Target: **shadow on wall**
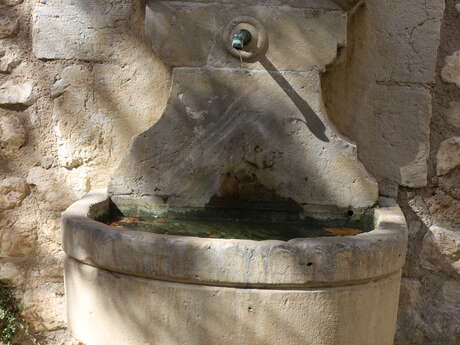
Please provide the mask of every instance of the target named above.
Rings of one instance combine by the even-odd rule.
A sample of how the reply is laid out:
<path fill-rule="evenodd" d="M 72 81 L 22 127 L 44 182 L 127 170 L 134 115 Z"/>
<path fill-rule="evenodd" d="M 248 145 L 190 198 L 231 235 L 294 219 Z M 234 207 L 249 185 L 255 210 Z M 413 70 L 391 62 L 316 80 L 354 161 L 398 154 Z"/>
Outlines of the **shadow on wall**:
<path fill-rule="evenodd" d="M 270 73 L 270 76 L 276 81 L 279 86 L 293 102 L 304 117 L 304 121 L 298 120 L 304 123 L 313 134 L 320 140 L 326 142 L 330 142 L 326 134 L 326 128 L 322 121 L 311 108 L 307 102 L 295 91 L 289 83 L 270 61 L 265 55 L 259 59 L 259 61 L 265 69 L 267 71 L 273 71 L 278 73 Z"/>

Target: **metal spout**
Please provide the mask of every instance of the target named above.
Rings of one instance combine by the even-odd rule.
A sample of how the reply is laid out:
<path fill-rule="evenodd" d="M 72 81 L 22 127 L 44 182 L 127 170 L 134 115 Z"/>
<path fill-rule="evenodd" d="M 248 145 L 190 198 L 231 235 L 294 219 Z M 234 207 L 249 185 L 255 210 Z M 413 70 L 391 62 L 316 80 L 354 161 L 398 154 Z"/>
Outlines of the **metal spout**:
<path fill-rule="evenodd" d="M 235 33 L 232 37 L 232 47 L 238 50 L 242 50 L 246 45 L 250 43 L 252 37 L 251 33 L 247 30 L 246 29 L 242 29 Z"/>

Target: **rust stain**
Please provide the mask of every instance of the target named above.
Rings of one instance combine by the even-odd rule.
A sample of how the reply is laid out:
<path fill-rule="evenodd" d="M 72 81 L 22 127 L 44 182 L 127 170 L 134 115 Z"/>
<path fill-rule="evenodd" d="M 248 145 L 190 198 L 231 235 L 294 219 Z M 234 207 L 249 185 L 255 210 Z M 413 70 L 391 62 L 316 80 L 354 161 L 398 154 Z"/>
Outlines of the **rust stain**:
<path fill-rule="evenodd" d="M 325 228 L 326 231 L 331 233 L 337 236 L 349 236 L 359 234 L 363 232 L 362 230 L 351 228 Z"/>

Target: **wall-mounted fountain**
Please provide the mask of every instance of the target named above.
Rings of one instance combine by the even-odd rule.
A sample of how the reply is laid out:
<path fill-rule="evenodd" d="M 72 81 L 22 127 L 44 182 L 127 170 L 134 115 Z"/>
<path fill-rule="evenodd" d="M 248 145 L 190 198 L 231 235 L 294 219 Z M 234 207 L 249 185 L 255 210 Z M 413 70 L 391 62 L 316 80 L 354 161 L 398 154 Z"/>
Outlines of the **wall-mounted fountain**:
<path fill-rule="evenodd" d="M 70 207 L 63 216 L 68 320 L 73 334 L 89 345 L 244 345 L 298 345 L 302 344 L 367 345 L 388 345 L 393 344 L 401 268 L 405 260 L 406 232 L 404 217 L 398 207 L 378 207 L 378 186 L 357 159 L 356 147 L 339 135 L 328 120 L 322 98 L 321 73 L 336 57 L 338 48 L 346 45 L 347 15 L 335 2 L 326 0 L 244 2 L 233 0 L 190 2 L 149 1 L 146 10 L 146 33 L 151 39 L 153 52 L 172 67 L 171 94 L 162 118 L 148 130 L 134 138 L 131 148 L 113 177 L 108 193 L 94 192 Z"/>

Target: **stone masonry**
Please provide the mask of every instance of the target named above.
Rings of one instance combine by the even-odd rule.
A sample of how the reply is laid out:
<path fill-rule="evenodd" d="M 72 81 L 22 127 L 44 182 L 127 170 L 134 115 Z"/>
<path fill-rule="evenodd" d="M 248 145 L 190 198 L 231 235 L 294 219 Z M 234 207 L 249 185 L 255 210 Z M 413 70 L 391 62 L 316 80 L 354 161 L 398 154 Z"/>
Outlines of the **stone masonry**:
<path fill-rule="evenodd" d="M 144 0 L 0 0 L 0 278 L 15 286 L 18 296 L 24 303 L 23 315 L 30 323 L 35 343 L 50 345 L 77 344 L 66 332 L 63 298 L 63 256 L 59 225 L 60 213 L 89 190 L 107 185 L 110 177 L 129 148 L 133 137 L 145 131 L 158 121 L 166 105 L 171 85 L 171 66 L 176 66 L 186 57 L 175 54 L 174 42 L 163 42 L 147 39 L 144 34 Z M 380 196 L 398 198 L 409 224 L 410 238 L 408 257 L 403 275 L 396 345 L 456 345 L 460 343 L 460 168 L 459 164 L 460 112 L 460 14 L 455 0 L 368 0 L 364 1 L 294 0 L 268 0 L 263 2 L 287 11 L 305 9 L 321 18 L 306 32 L 314 32 L 319 44 L 335 40 L 333 45 L 326 44 L 303 60 L 299 56 L 300 66 L 316 66 L 317 87 L 322 88 L 325 111 L 339 133 L 356 144 L 358 157 L 368 171 L 378 179 Z M 228 63 L 213 48 L 202 45 L 200 52 L 206 51 L 206 59 L 201 55 L 192 56 L 197 65 Z M 348 26 L 347 38 L 317 30 L 334 20 Z M 190 7 L 176 15 L 186 19 L 203 10 L 205 1 L 191 1 Z M 284 63 L 281 53 L 274 45 L 273 65 Z M 295 22 L 284 30 L 294 32 L 301 29 Z M 17 341 L 22 345 L 34 344 L 31 339 Z M 197 30 L 213 24 L 208 21 L 200 23 Z M 190 106 L 190 116 L 201 116 Z M 337 16 L 345 8 L 348 17 Z M 295 72 L 297 67 L 293 65 L 284 67 Z M 316 58 L 328 62 L 318 65 Z M 241 4 L 255 3 L 244 0 Z M 300 47 L 304 53 L 308 47 Z"/>

